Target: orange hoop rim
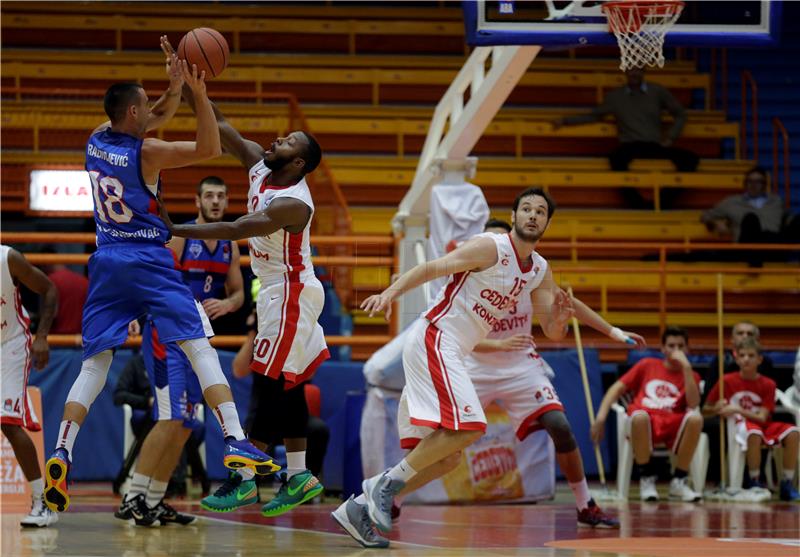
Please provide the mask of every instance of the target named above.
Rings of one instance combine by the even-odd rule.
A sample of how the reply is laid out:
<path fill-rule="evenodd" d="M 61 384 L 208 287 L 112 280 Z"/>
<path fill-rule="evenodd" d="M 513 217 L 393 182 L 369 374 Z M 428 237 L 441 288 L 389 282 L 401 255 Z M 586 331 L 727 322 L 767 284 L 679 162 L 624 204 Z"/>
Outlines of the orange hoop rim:
<path fill-rule="evenodd" d="M 643 23 L 642 16 L 642 10 L 649 10 L 649 14 L 660 16 L 674 16 L 677 12 L 681 11 L 685 4 L 683 0 L 613 0 L 603 4 L 601 8 L 607 16 L 612 13 L 622 14 L 626 12 L 637 12 L 637 18 L 628 21 L 629 28 L 625 29 L 620 29 L 616 28 L 616 22 L 614 18 L 608 16 L 609 29 L 615 33 L 638 33 Z"/>

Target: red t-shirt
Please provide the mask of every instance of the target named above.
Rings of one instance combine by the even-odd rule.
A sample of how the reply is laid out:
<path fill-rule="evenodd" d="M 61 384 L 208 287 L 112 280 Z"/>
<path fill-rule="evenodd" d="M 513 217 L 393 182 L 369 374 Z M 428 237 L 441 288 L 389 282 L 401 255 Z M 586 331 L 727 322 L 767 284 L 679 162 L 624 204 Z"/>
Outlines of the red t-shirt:
<path fill-rule="evenodd" d="M 83 307 L 87 297 L 89 283 L 87 278 L 64 267 L 47 276 L 54 284 L 58 292 L 59 297 L 58 304 L 58 310 L 51 328 L 50 333 L 55 334 L 74 334 L 81 333 L 82 327 L 82 315 Z"/>
<path fill-rule="evenodd" d="M 776 383 L 771 379 L 759 374 L 755 379 L 749 380 L 742 377 L 741 373 L 737 371 L 723 375 L 724 387 L 724 396 L 730 403 L 752 412 L 757 412 L 763 408 L 771 414 L 775 408 L 775 401 Z M 707 397 L 707 403 L 712 404 L 719 400 L 719 384 L 716 383 Z"/>
<path fill-rule="evenodd" d="M 644 358 L 638 362 L 624 375 L 619 380 L 625 384 L 628 391 L 632 391 L 634 398 L 628 409 L 628 414 L 637 409 L 646 409 L 668 411 L 678 413 L 684 413 L 687 409 L 684 375 L 681 370 L 668 370 L 665 366 L 663 360 L 656 358 Z M 699 386 L 701 379 L 700 375 L 693 371 L 695 381 Z"/>

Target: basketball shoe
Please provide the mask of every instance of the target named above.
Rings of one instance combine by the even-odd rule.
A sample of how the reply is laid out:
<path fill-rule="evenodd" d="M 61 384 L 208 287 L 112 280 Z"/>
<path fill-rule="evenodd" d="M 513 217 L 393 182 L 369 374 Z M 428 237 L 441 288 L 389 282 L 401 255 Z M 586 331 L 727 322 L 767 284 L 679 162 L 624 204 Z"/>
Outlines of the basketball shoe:
<path fill-rule="evenodd" d="M 275 497 L 261 508 L 261 513 L 263 516 L 270 517 L 278 516 L 285 513 L 320 494 L 325 488 L 319 481 L 308 469 L 304 471 L 294 475 L 287 480 L 286 473 L 281 474 L 281 485 Z"/>
<path fill-rule="evenodd" d="M 280 466 L 274 462 L 273 458 L 255 447 L 247 439 L 239 440 L 235 440 L 232 436 L 225 439 L 226 444 L 224 456 L 224 464 L 227 468 L 238 469 L 247 467 L 255 470 L 256 474 L 263 475 L 271 474 L 280 470 Z"/>
<path fill-rule="evenodd" d="M 362 489 L 367 501 L 367 505 L 369 517 L 380 531 L 386 533 L 390 532 L 392 523 L 391 514 L 391 510 L 394 496 L 405 486 L 405 482 L 398 480 L 394 480 L 389 477 L 387 471 L 380 475 L 366 479 L 362 483 Z"/>
<path fill-rule="evenodd" d="M 170 505 L 166 503 L 162 499 L 156 506 L 151 509 L 156 518 L 162 525 L 170 524 L 177 524 L 183 526 L 194 523 L 197 519 L 197 517 L 193 515 L 185 514 L 179 512 Z"/>
<path fill-rule="evenodd" d="M 68 452 L 65 448 L 58 448 L 52 454 L 45 465 L 45 484 L 44 497 L 45 503 L 49 509 L 55 512 L 63 512 L 68 509 L 70 500 L 68 492 L 67 481 L 68 472 L 71 465 Z"/>
<path fill-rule="evenodd" d="M 700 501 L 702 497 L 699 493 L 695 492 L 688 484 L 686 477 L 679 478 L 673 477 L 670 484 L 669 491 L 669 497 L 672 499 L 678 499 L 684 502 L 693 502 Z"/>
<path fill-rule="evenodd" d="M 161 523 L 157 522 L 158 517 L 152 508 L 148 507 L 145 494 L 141 493 L 131 497 L 126 494 L 114 516 L 121 520 L 129 521 L 133 520 L 137 526 L 157 526 Z"/>
<path fill-rule="evenodd" d="M 780 500 L 793 502 L 796 501 L 800 501 L 800 494 L 793 484 L 793 481 L 785 477 L 780 483 Z"/>
<path fill-rule="evenodd" d="M 389 546 L 389 540 L 383 537 L 374 530 L 369 516 L 367 505 L 360 505 L 355 502 L 353 494 L 349 499 L 338 507 L 331 515 L 336 522 L 355 540 L 364 547 L 369 548 L 385 548 Z"/>
<path fill-rule="evenodd" d="M 588 527 L 600 529 L 618 529 L 620 525 L 619 521 L 603 512 L 593 499 L 590 499 L 586 508 L 577 511 L 577 516 L 578 526 L 583 527 Z"/>
<path fill-rule="evenodd" d="M 244 480 L 238 473 L 232 472 L 226 480 L 213 494 L 206 497 L 201 500 L 201 508 L 215 512 L 230 512 L 247 505 L 258 502 L 258 490 L 254 479 Z"/>
<path fill-rule="evenodd" d="M 32 500 L 32 507 L 30 513 L 19 523 L 24 527 L 46 527 L 58 521 L 58 514 L 49 509 L 45 503 L 43 497 L 34 497 Z"/>

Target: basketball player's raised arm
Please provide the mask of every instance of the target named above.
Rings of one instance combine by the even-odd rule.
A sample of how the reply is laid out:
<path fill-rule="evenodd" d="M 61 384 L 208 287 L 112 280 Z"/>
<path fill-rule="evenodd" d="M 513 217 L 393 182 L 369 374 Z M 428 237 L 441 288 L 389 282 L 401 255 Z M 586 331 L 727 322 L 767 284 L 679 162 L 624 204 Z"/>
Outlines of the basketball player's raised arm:
<path fill-rule="evenodd" d="M 403 274 L 391 285 L 380 294 L 370 296 L 362 302 L 361 309 L 367 311 L 371 317 L 376 313 L 384 312 L 387 320 L 391 313 L 391 303 L 404 293 L 434 279 L 466 271 L 474 270 L 479 271 L 487 269 L 497 263 L 497 251 L 495 242 L 490 238 L 483 237 L 470 239 L 454 250 L 440 258 L 417 265 Z"/>
<path fill-rule="evenodd" d="M 10 273 L 13 278 L 40 296 L 39 319 L 36 336 L 31 346 L 34 364 L 37 369 L 45 368 L 49 360 L 49 347 L 46 339 L 57 311 L 58 301 L 58 294 L 55 286 L 42 271 L 30 264 L 18 250 L 10 249 L 8 256 L 8 264 Z"/>
<path fill-rule="evenodd" d="M 173 235 L 199 239 L 238 240 L 252 237 L 267 236 L 285 227 L 289 232 L 297 233 L 303 229 L 311 216 L 311 210 L 309 206 L 297 199 L 285 197 L 273 200 L 265 210 L 245 215 L 232 222 L 222 222 L 198 224 L 185 224 L 177 225 L 173 224 L 162 202 L 160 203 L 161 217 Z"/>
<path fill-rule="evenodd" d="M 177 168 L 190 165 L 201 161 L 219 156 L 221 152 L 219 132 L 210 103 L 207 97 L 203 71 L 198 77 L 197 67 L 193 65 L 190 71 L 185 61 L 178 61 L 183 73 L 184 81 L 191 90 L 196 106 L 197 128 L 195 141 L 166 142 L 155 138 L 147 138 L 143 141 L 141 150 L 142 172 L 143 177 L 148 184 L 156 183 L 160 169 Z"/>
<path fill-rule="evenodd" d="M 628 344 L 633 345 L 638 349 L 642 349 L 646 348 L 646 342 L 643 337 L 635 333 L 622 330 L 612 325 L 583 302 L 573 296 L 572 301 L 575 311 L 575 317 L 581 322 L 614 340 Z"/>
<path fill-rule="evenodd" d="M 552 340 L 562 340 L 566 334 L 569 321 L 575 313 L 571 298 L 556 284 L 550 267 L 548 266 L 545 276 L 540 285 L 532 291 L 531 298 L 533 313 L 537 316 L 542 330 L 547 337 Z"/>
<path fill-rule="evenodd" d="M 160 39 L 161 48 L 166 57 L 166 72 L 170 82 L 168 88 L 152 107 L 150 117 L 147 124 L 147 131 L 151 131 L 159 128 L 163 126 L 172 119 L 180 105 L 182 88 L 184 82 L 183 75 L 178 59 L 174 52 L 170 52 L 167 48 L 168 42 L 166 36 L 161 36 Z"/>

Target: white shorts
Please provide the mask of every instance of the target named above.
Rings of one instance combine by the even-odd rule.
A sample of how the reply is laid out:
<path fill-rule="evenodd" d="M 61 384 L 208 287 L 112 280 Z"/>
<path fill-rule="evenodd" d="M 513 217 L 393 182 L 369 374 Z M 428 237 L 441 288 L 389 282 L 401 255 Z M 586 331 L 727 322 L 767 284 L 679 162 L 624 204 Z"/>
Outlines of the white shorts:
<path fill-rule="evenodd" d="M 402 396 L 406 398 L 405 409 L 398 409 L 398 420 L 402 421 L 401 415 L 405 411 L 405 418 L 411 425 L 425 427 L 429 434 L 433 429 L 444 428 L 454 430 L 471 430 L 486 431 L 486 419 L 478 397 L 464 366 L 462 349 L 447 335 L 423 318 L 413 324 L 403 351 L 403 361 L 406 383 Z"/>
<path fill-rule="evenodd" d="M 40 431 L 41 427 L 27 392 L 27 382 L 31 367 L 31 340 L 29 334 L 26 330 L 24 334 L 18 335 L 2 344 L 2 356 L 0 360 L 0 393 L 2 397 L 2 408 L 0 408 L 0 423 L 21 426 L 31 431 Z"/>
<path fill-rule="evenodd" d="M 253 359 L 250 366 L 252 370 L 275 379 L 279 378 L 282 372 L 288 386 L 298 384 L 311 378 L 320 364 L 330 357 L 325 341 L 323 329 L 317 322 L 324 306 L 324 290 L 320 282 L 315 278 L 309 281 L 293 283 L 285 282 L 261 287 L 257 299 L 258 332 L 254 344 Z"/>
<path fill-rule="evenodd" d="M 550 411 L 565 411 L 548 376 L 549 367 L 540 356 L 529 360 L 523 365 L 516 365 L 510 369 L 502 369 L 502 374 L 492 373 L 493 370 L 468 364 L 467 369 L 480 402 L 481 408 L 485 408 L 493 402 L 498 402 L 506 411 L 519 440 L 523 440 L 530 434 L 542 428 L 538 421 L 541 415 Z M 402 397 L 398 413 L 398 424 L 402 448 L 412 448 L 423 438 L 431 433 L 431 429 L 413 425 L 408 418 Z"/>

